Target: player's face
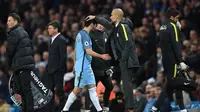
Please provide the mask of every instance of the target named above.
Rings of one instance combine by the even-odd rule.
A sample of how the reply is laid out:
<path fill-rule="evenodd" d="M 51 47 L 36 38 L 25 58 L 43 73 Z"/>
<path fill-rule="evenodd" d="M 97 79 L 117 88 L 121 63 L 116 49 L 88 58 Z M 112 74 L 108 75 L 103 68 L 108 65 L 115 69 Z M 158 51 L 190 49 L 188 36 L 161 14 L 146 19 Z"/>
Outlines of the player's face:
<path fill-rule="evenodd" d="M 171 16 L 171 18 L 174 22 L 178 22 L 179 18 L 179 15 L 178 15 L 175 17 Z"/>
<path fill-rule="evenodd" d="M 117 21 L 117 15 L 113 12 L 112 11 L 110 18 L 112 23 L 116 23 Z"/>
<path fill-rule="evenodd" d="M 96 24 L 93 24 L 93 23 L 89 26 L 91 27 L 91 31 L 95 30 L 96 28 Z"/>
<path fill-rule="evenodd" d="M 57 30 L 58 29 L 56 29 L 51 25 L 49 25 L 47 30 L 49 35 L 52 36 L 54 36 L 56 34 Z"/>
<path fill-rule="evenodd" d="M 17 21 L 12 18 L 14 17 L 9 16 L 7 20 L 7 25 L 9 29 L 13 28 L 17 23 Z"/>

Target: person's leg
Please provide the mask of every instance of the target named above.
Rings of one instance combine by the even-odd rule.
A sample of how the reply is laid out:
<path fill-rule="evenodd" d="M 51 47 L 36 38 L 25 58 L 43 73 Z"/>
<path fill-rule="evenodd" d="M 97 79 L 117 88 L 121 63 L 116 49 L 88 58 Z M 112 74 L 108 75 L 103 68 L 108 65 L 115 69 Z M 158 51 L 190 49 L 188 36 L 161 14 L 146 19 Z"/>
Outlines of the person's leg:
<path fill-rule="evenodd" d="M 26 108 L 24 104 L 25 102 L 23 97 L 22 96 L 23 94 L 21 90 L 22 90 L 21 82 L 20 79 L 19 72 L 15 72 L 15 74 L 14 72 L 12 77 L 14 81 L 14 84 L 16 84 L 16 86 L 13 86 L 14 90 L 14 93 L 17 94 L 21 95 L 21 96 L 22 100 L 21 98 L 22 102 L 22 110 L 26 110 Z"/>
<path fill-rule="evenodd" d="M 53 93 L 53 97 L 49 103 L 50 104 L 48 104 L 44 107 L 45 109 L 43 110 L 50 112 L 52 112 L 53 111 L 54 103 L 55 92 L 54 89 L 55 84 L 54 83 L 54 75 L 52 74 L 48 74 L 47 72 L 46 77 L 48 79 L 44 79 L 46 80 L 45 83 L 48 89 L 49 88 Z"/>
<path fill-rule="evenodd" d="M 103 98 L 104 96 L 104 107 L 109 107 L 109 100 L 110 92 L 112 91 L 113 87 L 112 80 L 111 82 L 111 77 L 106 75 L 104 75 L 103 77 L 102 75 L 101 81 L 105 87 L 105 90 Z"/>
<path fill-rule="evenodd" d="M 164 88 L 160 94 L 160 96 L 156 102 L 155 102 L 153 107 L 151 108 L 151 112 L 156 112 L 160 106 L 161 105 L 163 105 L 165 99 L 167 98 L 171 101 L 172 96 L 173 92 L 173 88 L 170 83 L 171 83 L 172 79 L 176 73 L 174 71 L 176 68 L 177 67 L 173 65 L 171 66 L 165 66 L 164 69 L 165 69 L 164 74 L 166 76 L 167 80 L 166 84 Z"/>
<path fill-rule="evenodd" d="M 86 110 L 90 110 L 90 106 L 91 102 L 89 94 L 89 91 L 85 91 L 87 92 L 85 96 L 85 108 Z M 101 77 L 97 75 L 95 77 L 95 82 L 97 82 L 96 85 L 97 87 L 98 82 L 99 82 Z M 96 73 L 94 72 L 94 74 L 98 74 Z"/>
<path fill-rule="evenodd" d="M 63 111 L 69 111 L 69 109 L 70 107 L 77 98 L 77 95 L 82 91 L 82 87 L 83 89 L 85 85 L 83 77 L 83 73 L 77 73 L 76 71 L 75 76 L 74 86 L 75 86 L 73 90 L 69 95 L 67 100 L 63 109 Z"/>
<path fill-rule="evenodd" d="M 31 75 L 31 71 L 29 70 L 21 70 L 23 71 L 19 71 L 19 77 L 21 84 L 21 88 L 22 98 L 24 102 L 25 112 L 34 112 L 34 110 L 33 105 L 34 107 L 33 95 L 31 89 L 31 77 L 32 79 Z"/>
<path fill-rule="evenodd" d="M 54 81 L 56 89 L 56 94 L 59 98 L 59 111 L 61 111 L 63 106 L 65 105 L 65 100 L 66 102 L 63 88 L 63 80 L 64 72 L 56 72 L 54 75 Z"/>
<path fill-rule="evenodd" d="M 96 90 L 96 85 L 94 84 L 90 84 L 92 85 L 87 85 L 87 86 L 89 93 L 90 98 L 93 104 L 98 112 L 102 111 L 102 109 L 100 105 L 98 96 Z"/>
<path fill-rule="evenodd" d="M 86 110 L 90 110 L 90 102 L 89 91 L 86 91 L 85 98 L 85 108 Z"/>
<path fill-rule="evenodd" d="M 178 106 L 179 104 L 180 110 L 184 110 L 185 108 L 183 101 L 183 97 L 182 90 L 175 90 L 176 99 Z"/>
<path fill-rule="evenodd" d="M 127 64 L 122 62 L 120 62 L 121 76 L 122 81 L 123 85 L 124 96 L 125 100 L 126 109 L 131 110 L 132 110 L 134 106 L 133 103 L 134 102 L 133 98 L 133 94 L 132 79 L 132 74 L 133 70 L 132 69 L 128 69 Z"/>
<path fill-rule="evenodd" d="M 83 77 L 83 80 L 85 80 L 85 84 L 88 89 L 90 98 L 97 111 L 102 111 L 102 109 L 99 102 L 98 96 L 96 90 L 96 83 L 93 71 L 92 72 L 92 68 L 91 71 L 88 71 L 84 72 L 84 76 L 86 77 Z"/>
<path fill-rule="evenodd" d="M 65 104 L 64 109 L 63 107 L 63 111 L 69 111 L 70 106 L 72 105 L 77 98 L 77 96 L 81 91 L 82 89 L 78 87 L 75 87 L 71 93 L 69 95 L 66 103 Z"/>

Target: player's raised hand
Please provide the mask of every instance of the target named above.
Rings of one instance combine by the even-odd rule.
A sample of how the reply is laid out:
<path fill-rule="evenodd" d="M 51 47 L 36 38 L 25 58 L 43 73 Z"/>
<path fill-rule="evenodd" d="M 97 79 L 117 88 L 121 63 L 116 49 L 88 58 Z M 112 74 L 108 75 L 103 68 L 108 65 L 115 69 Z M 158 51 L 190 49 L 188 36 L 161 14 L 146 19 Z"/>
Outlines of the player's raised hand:
<path fill-rule="evenodd" d="M 86 21 L 92 20 L 96 18 L 94 17 L 96 16 L 90 15 L 86 17 Z"/>
<path fill-rule="evenodd" d="M 103 60 L 111 60 L 111 56 L 108 54 L 102 54 L 101 57 Z"/>

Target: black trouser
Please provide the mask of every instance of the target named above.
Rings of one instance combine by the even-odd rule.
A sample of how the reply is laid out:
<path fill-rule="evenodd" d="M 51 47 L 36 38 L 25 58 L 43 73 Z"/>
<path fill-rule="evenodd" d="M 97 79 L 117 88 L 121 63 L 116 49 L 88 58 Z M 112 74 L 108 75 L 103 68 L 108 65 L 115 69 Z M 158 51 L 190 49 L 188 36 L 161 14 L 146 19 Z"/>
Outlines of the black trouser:
<path fill-rule="evenodd" d="M 104 74 L 104 72 L 99 74 L 99 73 L 94 71 L 96 83 L 97 85 L 100 80 L 105 87 L 105 91 L 103 96 L 104 104 L 105 107 L 109 107 L 109 100 L 110 92 L 112 91 L 113 87 L 112 83 L 111 78 L 110 76 Z M 85 108 L 88 110 L 90 109 L 89 104 L 90 106 L 90 102 L 89 93 L 86 94 Z"/>
<path fill-rule="evenodd" d="M 123 84 L 123 88 L 125 101 L 125 105 L 126 109 L 133 109 L 134 107 L 133 90 L 132 79 L 134 68 L 128 68 L 128 64 L 123 62 L 119 62 L 121 73 L 121 79 Z"/>
<path fill-rule="evenodd" d="M 31 89 L 31 70 L 19 70 L 21 71 L 14 72 L 15 78 L 14 80 L 16 81 L 17 87 L 19 91 L 22 98 L 22 103 L 24 112 L 34 112 L 34 110 L 33 105 L 34 105 L 33 101 L 33 97 Z"/>
<path fill-rule="evenodd" d="M 173 86 L 172 84 L 171 86 L 173 80 L 172 79 L 174 76 L 175 78 L 177 74 L 176 69 L 177 71 L 177 65 L 175 64 L 176 65 L 168 66 L 164 66 L 165 73 L 164 71 L 164 73 L 167 78 L 167 83 L 165 88 L 166 89 L 162 91 L 159 98 L 158 99 L 155 103 L 154 106 L 157 108 L 159 108 L 160 105 L 165 105 L 163 104 L 166 97 L 168 97 L 171 102 L 173 99 L 173 92 L 175 92 L 177 103 L 179 105 L 180 109 L 185 109 L 183 102 L 183 98 L 182 91 L 181 89 L 177 89 L 175 90 Z"/>
<path fill-rule="evenodd" d="M 55 95 L 55 91 L 56 93 L 56 94 L 59 98 L 59 111 L 61 111 L 65 104 L 66 99 L 64 94 L 63 85 L 63 80 L 64 72 L 60 71 L 56 71 L 56 72 L 52 74 L 48 74 L 48 81 L 46 82 L 47 84 L 47 86 L 54 94 Z M 48 105 L 48 109 L 49 111 L 47 112 L 54 111 L 53 108 L 54 110 L 54 98 L 55 96 L 52 98 L 52 102 L 51 100 L 49 107 Z M 54 89 L 56 88 L 56 91 Z"/>

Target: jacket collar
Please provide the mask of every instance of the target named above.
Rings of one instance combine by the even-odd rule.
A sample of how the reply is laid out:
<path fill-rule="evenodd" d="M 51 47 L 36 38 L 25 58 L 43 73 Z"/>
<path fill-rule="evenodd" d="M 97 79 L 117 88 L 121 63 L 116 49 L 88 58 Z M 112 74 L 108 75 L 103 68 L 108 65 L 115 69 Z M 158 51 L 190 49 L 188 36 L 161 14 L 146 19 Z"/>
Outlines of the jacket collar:
<path fill-rule="evenodd" d="M 15 26 L 11 28 L 8 32 L 9 32 L 15 29 L 21 25 L 17 24 Z"/>
<path fill-rule="evenodd" d="M 175 24 L 176 24 L 176 22 L 170 19 L 169 18 L 169 22 L 171 22 Z"/>
<path fill-rule="evenodd" d="M 116 29 L 118 27 L 119 27 L 122 22 L 120 21 L 119 23 L 115 24 Z"/>

